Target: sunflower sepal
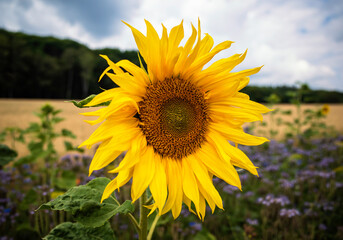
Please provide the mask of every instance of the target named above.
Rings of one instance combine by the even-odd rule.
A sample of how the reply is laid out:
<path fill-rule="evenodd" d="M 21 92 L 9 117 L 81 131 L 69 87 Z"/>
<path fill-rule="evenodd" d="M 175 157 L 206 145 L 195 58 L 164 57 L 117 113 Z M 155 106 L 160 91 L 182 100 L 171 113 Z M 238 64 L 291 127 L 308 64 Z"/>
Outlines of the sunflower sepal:
<path fill-rule="evenodd" d="M 92 106 L 85 106 L 89 103 L 98 95 L 95 94 L 93 94 L 79 101 L 73 100 L 67 101 L 65 102 L 70 102 L 74 104 L 74 106 L 78 107 L 79 108 L 88 108 L 92 107 L 109 106 L 111 102 L 112 101 L 108 101 Z"/>

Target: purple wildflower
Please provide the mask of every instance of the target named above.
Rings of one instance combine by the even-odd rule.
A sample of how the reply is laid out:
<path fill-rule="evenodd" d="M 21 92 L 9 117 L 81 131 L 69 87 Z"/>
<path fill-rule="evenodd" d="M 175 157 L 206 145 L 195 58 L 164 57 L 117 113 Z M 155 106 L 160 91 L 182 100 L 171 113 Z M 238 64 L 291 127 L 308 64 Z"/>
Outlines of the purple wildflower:
<path fill-rule="evenodd" d="M 299 216 L 300 214 L 300 212 L 296 209 L 286 209 L 284 208 L 280 210 L 280 216 L 285 217 L 292 218 L 296 216 Z"/>
<path fill-rule="evenodd" d="M 230 185 L 227 185 L 223 187 L 223 191 L 229 194 L 233 194 L 234 192 L 234 191 L 238 190 L 238 188 L 234 186 Z"/>
<path fill-rule="evenodd" d="M 280 179 L 279 182 L 282 188 L 288 189 L 293 188 L 296 182 L 296 180 L 290 180 L 284 179 Z"/>
<path fill-rule="evenodd" d="M 333 164 L 334 160 L 332 157 L 324 157 L 318 164 L 319 167 L 328 167 L 332 162 Z"/>
<path fill-rule="evenodd" d="M 326 229 L 327 231 L 327 226 L 325 224 L 321 223 L 320 225 L 319 223 L 319 230 L 325 231 Z"/>
<path fill-rule="evenodd" d="M 191 228 L 197 231 L 199 231 L 203 228 L 202 227 L 201 223 L 191 222 L 190 221 L 189 225 Z"/>
<path fill-rule="evenodd" d="M 288 197 L 284 196 L 275 197 L 271 194 L 268 194 L 265 198 L 259 197 L 261 198 L 258 198 L 257 202 L 262 204 L 266 206 L 268 206 L 273 205 L 273 204 L 282 206 L 282 207 L 286 205 L 290 204 Z"/>
<path fill-rule="evenodd" d="M 259 224 L 259 223 L 257 219 L 253 219 L 247 218 L 246 221 L 249 225 L 255 226 Z"/>

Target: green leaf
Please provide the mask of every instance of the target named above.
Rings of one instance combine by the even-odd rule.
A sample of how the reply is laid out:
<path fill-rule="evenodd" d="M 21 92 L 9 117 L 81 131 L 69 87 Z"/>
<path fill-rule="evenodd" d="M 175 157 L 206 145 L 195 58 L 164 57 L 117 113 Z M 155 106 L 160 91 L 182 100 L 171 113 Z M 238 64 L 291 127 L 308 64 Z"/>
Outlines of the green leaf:
<path fill-rule="evenodd" d="M 66 129 L 62 129 L 61 134 L 63 134 L 61 135 L 65 137 L 69 137 L 75 139 L 76 139 L 76 137 L 70 130 Z"/>
<path fill-rule="evenodd" d="M 58 117 L 53 117 L 51 120 L 51 122 L 55 124 L 61 122 L 65 120 L 64 118 Z"/>
<path fill-rule="evenodd" d="M 7 145 L 1 144 L 0 145 L 0 166 L 4 166 L 15 159 L 17 156 L 17 152 L 14 150 L 10 149 Z"/>
<path fill-rule="evenodd" d="M 58 188 L 66 190 L 70 188 L 75 186 L 76 184 L 76 176 L 75 172 L 68 170 L 70 171 L 66 170 L 62 172 L 61 176 L 56 179 L 56 183 L 55 183 Z"/>
<path fill-rule="evenodd" d="M 84 99 L 80 101 L 71 100 L 66 102 L 70 102 L 73 103 L 76 107 L 81 108 L 89 108 L 88 106 L 84 106 L 87 104 L 97 95 L 93 94 Z M 91 106 L 93 107 L 104 106 L 108 106 L 110 103 L 110 101 L 108 101 L 103 103 L 102 103 L 95 106 Z"/>
<path fill-rule="evenodd" d="M 6 141 L 5 140 L 7 134 L 5 129 L 4 131 L 0 132 L 0 142 Z"/>
<path fill-rule="evenodd" d="M 113 231 L 110 226 L 109 222 L 100 227 L 96 228 L 87 227 L 79 223 L 76 223 L 66 222 L 57 226 L 53 229 L 51 231 L 48 235 L 43 238 L 43 240 L 78 240 L 82 239 L 93 240 L 111 240 L 115 239 Z"/>
<path fill-rule="evenodd" d="M 113 216 L 119 213 L 125 214 L 130 213 L 134 211 L 134 205 L 132 205 L 131 201 L 127 200 L 121 205 L 119 205 L 111 203 L 101 204 L 102 206 L 95 205 L 91 203 L 89 205 L 85 204 L 84 205 L 82 210 L 77 212 L 78 213 L 74 214 L 75 220 L 81 223 L 86 226 L 93 227 L 98 227 L 102 225 L 102 224 Z"/>
<path fill-rule="evenodd" d="M 69 190 L 64 194 L 51 201 L 40 206 L 38 210 L 43 209 L 71 211 L 73 215 L 75 213 L 82 208 L 84 204 L 88 204 L 91 202 L 93 202 L 100 205 L 101 196 L 106 186 L 110 181 L 108 178 L 96 178 L 91 181 L 85 185 L 74 187 Z"/>
<path fill-rule="evenodd" d="M 54 116 L 62 112 L 62 110 L 58 109 L 59 110 L 54 110 L 52 113 L 53 117 Z"/>
<path fill-rule="evenodd" d="M 37 159 L 35 158 L 31 155 L 27 155 L 27 156 L 22 157 L 17 160 L 14 164 L 15 167 L 16 165 L 16 167 L 24 164 L 28 164 L 33 162 Z"/>
<path fill-rule="evenodd" d="M 100 203 L 101 197 L 106 185 L 111 181 L 107 178 L 97 178 L 82 186 L 74 187 L 69 190 L 64 194 L 49 202 L 40 206 L 38 210 L 42 209 L 61 210 L 67 211 L 71 212 L 76 220 L 81 223 L 87 226 L 92 227 L 97 227 L 101 226 L 110 218 L 118 213 L 126 214 L 134 211 L 134 207 L 131 203 L 131 201 L 125 201 L 122 205 L 118 205 L 114 198 L 109 198 Z"/>
<path fill-rule="evenodd" d="M 25 131 L 28 133 L 35 133 L 33 132 L 39 133 L 41 129 L 41 126 L 37 123 L 30 123 L 30 125 Z"/>
<path fill-rule="evenodd" d="M 28 145 L 28 147 L 30 151 L 30 152 L 34 153 L 38 153 L 43 151 L 44 142 L 42 141 L 37 142 L 31 141 Z"/>
<path fill-rule="evenodd" d="M 78 148 L 73 146 L 71 142 L 67 141 L 64 141 L 64 143 L 66 151 L 74 151 L 83 152 L 84 150 L 85 149 Z"/>

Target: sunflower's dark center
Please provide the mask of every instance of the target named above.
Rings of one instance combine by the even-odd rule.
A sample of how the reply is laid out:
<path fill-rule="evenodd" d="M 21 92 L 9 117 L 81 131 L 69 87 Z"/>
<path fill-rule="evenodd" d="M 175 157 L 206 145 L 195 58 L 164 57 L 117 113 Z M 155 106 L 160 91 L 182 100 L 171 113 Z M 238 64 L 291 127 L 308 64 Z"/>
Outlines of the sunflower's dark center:
<path fill-rule="evenodd" d="M 205 136 L 208 124 L 208 118 L 207 103 L 204 97 L 204 93 L 191 83 L 178 78 L 173 78 L 162 81 L 158 81 L 148 86 L 146 95 L 139 104 L 140 112 L 139 117 L 141 121 L 141 127 L 149 145 L 153 147 L 155 151 L 163 157 L 168 157 L 174 159 L 181 159 L 186 156 L 193 153 L 199 148 L 205 140 Z"/>
<path fill-rule="evenodd" d="M 162 105 L 161 109 L 162 121 L 166 130 L 176 135 L 182 135 L 187 133 L 192 128 L 194 123 L 195 113 L 192 105 L 179 98 L 174 98 Z"/>

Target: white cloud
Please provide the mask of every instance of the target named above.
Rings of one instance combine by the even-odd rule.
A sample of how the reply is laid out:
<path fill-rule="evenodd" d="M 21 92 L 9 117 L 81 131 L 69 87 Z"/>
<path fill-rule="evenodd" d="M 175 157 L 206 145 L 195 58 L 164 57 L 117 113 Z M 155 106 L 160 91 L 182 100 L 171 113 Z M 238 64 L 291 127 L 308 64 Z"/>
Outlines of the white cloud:
<path fill-rule="evenodd" d="M 209 33 L 214 39 L 216 43 L 226 40 L 232 40 L 236 42 L 230 49 L 218 56 L 223 57 L 249 49 L 247 58 L 237 70 L 256 66 L 265 65 L 260 74 L 252 77 L 252 84 L 279 85 L 283 84 L 290 85 L 299 80 L 309 83 L 312 88 L 343 89 L 342 80 L 343 76 L 341 63 L 343 62 L 343 2 L 334 0 L 313 2 L 292 0 L 287 1 L 249 0 L 242 1 L 238 0 L 142 0 L 135 6 L 129 4 L 125 20 L 145 34 L 145 25 L 143 19 L 148 19 L 161 33 L 161 22 L 169 29 L 184 19 L 185 37 L 189 36 L 191 32 L 190 21 L 196 26 L 198 17 L 201 19 L 202 33 Z M 81 23 L 68 21 L 59 14 L 54 7 L 41 0 L 31 0 L 33 4 L 26 10 L 22 7 L 18 7 L 18 0 L 6 2 L 6 10 L 0 19 L 0 25 L 13 30 L 28 30 L 32 32 L 45 35 L 52 34 L 59 37 L 68 37 L 82 42 L 93 48 L 104 47 L 117 47 L 121 49 L 132 49 L 136 47 L 130 30 L 125 25 L 118 21 L 98 24 L 112 24 L 118 30 L 112 36 L 102 37 L 96 36 L 86 30 Z M 0 1 L 0 8 L 3 9 L 4 3 Z"/>

